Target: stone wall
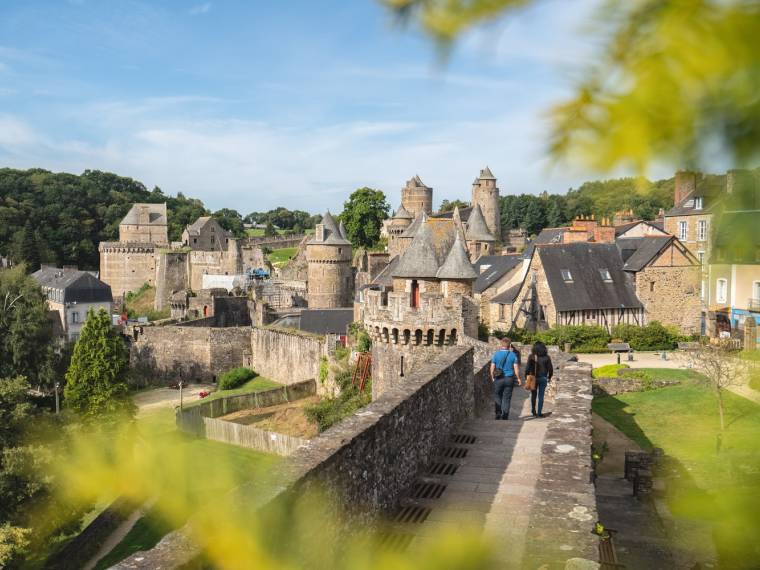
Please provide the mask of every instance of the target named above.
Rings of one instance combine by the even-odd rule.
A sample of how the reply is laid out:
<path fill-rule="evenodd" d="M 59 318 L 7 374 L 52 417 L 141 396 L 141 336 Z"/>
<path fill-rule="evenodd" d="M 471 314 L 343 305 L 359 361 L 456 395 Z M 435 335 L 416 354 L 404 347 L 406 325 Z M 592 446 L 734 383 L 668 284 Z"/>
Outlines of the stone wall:
<path fill-rule="evenodd" d="M 115 300 L 122 298 L 126 292 L 139 290 L 143 284 L 155 285 L 156 247 L 152 244 L 101 242 L 99 246 L 100 258 L 100 279 L 110 286 Z"/>
<path fill-rule="evenodd" d="M 557 391 L 552 413 L 547 420 L 548 424 L 541 452 L 541 472 L 536 482 L 537 491 L 530 515 L 530 537 L 526 546 L 526 556 L 531 568 L 559 568 L 557 561 L 575 558 L 598 561 L 598 537 L 591 532 L 597 519 L 595 488 L 592 479 L 591 368 L 589 364 L 568 362 L 562 369 L 556 381 Z"/>
<path fill-rule="evenodd" d="M 665 325 L 677 326 L 684 334 L 700 333 L 701 304 L 700 285 L 700 268 L 689 265 L 677 267 L 663 266 L 664 267 L 650 266 L 637 273 L 635 279 L 636 294 L 645 307 L 647 322 L 658 321 Z"/>
<path fill-rule="evenodd" d="M 271 328 L 261 328 L 255 327 L 251 329 L 250 340 L 251 368 L 261 375 L 270 379 L 287 385 L 310 379 L 319 379 L 319 374 L 321 359 L 328 356 L 328 342 L 326 337 L 305 333 L 300 331 Z"/>
<path fill-rule="evenodd" d="M 165 384 L 182 379 L 187 382 L 214 382 L 217 376 L 232 368 L 250 364 L 250 327 L 228 328 L 220 328 L 207 326 L 156 326 L 143 327 L 142 332 L 132 343 L 130 350 L 130 366 L 149 384 Z"/>
<path fill-rule="evenodd" d="M 515 307 L 520 307 L 523 301 L 527 298 L 529 299 L 532 292 L 531 284 L 535 278 L 538 300 L 544 310 L 544 315 L 549 327 L 557 325 L 557 313 L 553 298 L 543 266 L 537 246 L 536 250 L 534 253 L 522 287 L 513 305 Z M 515 323 L 517 327 L 524 327 L 526 319 L 524 313 L 518 313 Z"/>
<path fill-rule="evenodd" d="M 186 252 L 161 251 L 157 254 L 156 269 L 156 286 L 155 309 L 160 310 L 168 306 L 169 301 L 173 293 L 187 289 L 188 277 L 187 271 L 188 261 L 188 256 Z"/>

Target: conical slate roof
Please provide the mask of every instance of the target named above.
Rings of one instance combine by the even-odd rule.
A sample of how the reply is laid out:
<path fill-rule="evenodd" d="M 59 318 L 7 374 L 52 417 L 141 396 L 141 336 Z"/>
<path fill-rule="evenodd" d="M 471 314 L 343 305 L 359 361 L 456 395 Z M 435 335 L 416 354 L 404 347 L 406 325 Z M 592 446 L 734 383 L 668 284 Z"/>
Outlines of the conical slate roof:
<path fill-rule="evenodd" d="M 329 230 L 334 233 L 338 233 L 339 232 L 337 223 L 332 215 L 328 209 L 326 213 L 323 217 L 321 222 L 324 226 L 326 230 Z"/>
<path fill-rule="evenodd" d="M 341 220 L 339 225 L 339 229 L 340 237 L 347 241 L 347 238 L 348 240 L 345 226 L 342 220 Z"/>
<path fill-rule="evenodd" d="M 496 179 L 487 165 L 485 169 L 481 170 L 479 178 L 482 179 L 491 179 L 495 180 Z"/>
<path fill-rule="evenodd" d="M 488 229 L 479 204 L 476 204 L 471 213 L 467 223 L 467 239 L 471 241 L 487 241 L 494 242 L 495 239 Z"/>
<path fill-rule="evenodd" d="M 324 237 L 323 241 L 319 241 L 315 238 L 307 243 L 314 244 L 341 245 L 350 245 L 350 243 L 344 236 L 345 228 L 342 232 L 329 210 L 328 210 L 323 217 L 321 223 L 324 227 Z"/>
<path fill-rule="evenodd" d="M 406 229 L 402 234 L 401 237 L 406 238 L 413 238 L 416 234 L 419 229 L 423 219 L 423 215 L 426 218 L 424 211 L 417 216 L 414 220 Z"/>
<path fill-rule="evenodd" d="M 409 247 L 403 254 L 400 259 L 395 271 L 392 277 L 413 278 L 435 278 L 439 267 L 432 242 L 432 233 L 427 223 L 427 218 L 424 212 L 419 218 L 419 229 L 416 233 Z"/>
<path fill-rule="evenodd" d="M 469 279 L 473 280 L 477 279 L 477 274 L 469 260 L 467 253 L 458 233 L 457 233 L 454 242 L 444 262 L 438 270 L 436 276 L 440 279 Z"/>
<path fill-rule="evenodd" d="M 413 219 L 413 217 L 404 207 L 402 203 L 399 208 L 396 211 L 393 216 L 393 219 Z"/>

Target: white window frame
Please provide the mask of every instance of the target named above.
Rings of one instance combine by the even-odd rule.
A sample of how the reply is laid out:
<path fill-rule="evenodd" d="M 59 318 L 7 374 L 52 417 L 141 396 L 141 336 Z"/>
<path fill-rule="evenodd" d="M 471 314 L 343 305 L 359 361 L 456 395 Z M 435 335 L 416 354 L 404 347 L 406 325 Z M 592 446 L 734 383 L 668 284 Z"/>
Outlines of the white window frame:
<path fill-rule="evenodd" d="M 573 278 L 572 273 L 567 269 L 561 269 L 561 275 L 563 279 L 564 282 L 569 283 L 574 281 Z"/>
<path fill-rule="evenodd" d="M 686 241 L 688 236 L 688 220 L 682 220 L 678 222 L 678 236 L 680 241 Z"/>
<path fill-rule="evenodd" d="M 727 299 L 728 287 L 727 289 L 728 283 L 727 279 L 723 278 L 716 279 L 716 302 L 721 303 L 725 303 Z"/>
<path fill-rule="evenodd" d="M 697 241 L 705 241 L 707 238 L 707 220 L 699 220 L 697 223 Z"/>
<path fill-rule="evenodd" d="M 697 257 L 700 263 L 700 265 L 704 265 L 705 252 L 703 251 L 698 251 L 697 253 Z"/>
<path fill-rule="evenodd" d="M 699 196 L 700 197 L 695 197 L 694 206 L 695 209 L 703 209 L 703 197 Z"/>
<path fill-rule="evenodd" d="M 700 295 L 701 299 L 705 299 L 706 287 L 706 280 L 702 279 L 700 283 Z"/>
<path fill-rule="evenodd" d="M 607 268 L 600 268 L 599 271 L 601 277 L 604 282 L 609 283 L 613 282 L 611 274 Z"/>
<path fill-rule="evenodd" d="M 72 311 L 71 314 L 71 323 L 74 324 L 79 324 L 79 312 L 77 311 Z"/>
<path fill-rule="evenodd" d="M 757 281 L 753 281 L 752 288 L 752 295 L 753 301 L 760 301 L 760 281 L 755 280 Z"/>

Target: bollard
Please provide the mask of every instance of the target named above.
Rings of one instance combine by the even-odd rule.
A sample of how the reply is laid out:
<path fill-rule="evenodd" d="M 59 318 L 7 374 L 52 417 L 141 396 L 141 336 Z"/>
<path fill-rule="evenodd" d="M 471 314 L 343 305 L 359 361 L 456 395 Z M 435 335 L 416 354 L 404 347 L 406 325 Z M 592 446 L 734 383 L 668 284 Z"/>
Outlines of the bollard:
<path fill-rule="evenodd" d="M 661 359 L 665 361 L 667 360 L 667 352 L 665 351 L 664 350 L 661 354 Z"/>
<path fill-rule="evenodd" d="M 630 350 L 627 356 L 628 356 L 627 360 L 630 362 L 634 361 L 633 360 L 633 352 L 634 351 Z"/>
<path fill-rule="evenodd" d="M 621 363 L 621 355 L 618 351 L 617 356 L 617 364 L 620 365 Z"/>

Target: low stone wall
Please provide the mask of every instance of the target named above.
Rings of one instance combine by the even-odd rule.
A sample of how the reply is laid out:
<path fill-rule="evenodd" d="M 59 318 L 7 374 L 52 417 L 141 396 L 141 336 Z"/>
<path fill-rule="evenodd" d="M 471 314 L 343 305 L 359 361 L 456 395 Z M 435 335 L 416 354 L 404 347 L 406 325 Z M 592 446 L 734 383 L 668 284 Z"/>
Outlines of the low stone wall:
<path fill-rule="evenodd" d="M 589 364 L 567 362 L 556 377 L 557 392 L 552 413 L 547 420 L 548 424 L 541 455 L 541 472 L 537 480 L 537 490 L 530 516 L 530 537 L 526 546 L 526 556 L 531 568 L 565 568 L 556 561 L 576 558 L 598 561 L 598 537 L 591 532 L 597 519 L 595 488 L 591 481 L 593 469 L 591 454 L 592 437 L 591 418 L 591 368 Z"/>
<path fill-rule="evenodd" d="M 266 328 L 254 327 L 251 331 L 250 341 L 251 359 L 251 368 L 261 375 L 275 381 L 288 385 L 307 379 L 319 379 L 321 357 L 328 357 L 328 345 L 326 337 L 288 329 Z"/>
<path fill-rule="evenodd" d="M 663 380 L 653 379 L 649 381 L 623 375 L 616 377 L 595 378 L 593 381 L 593 395 L 605 395 L 612 396 L 629 392 L 637 392 L 671 386 L 680 384 L 679 380 Z"/>

